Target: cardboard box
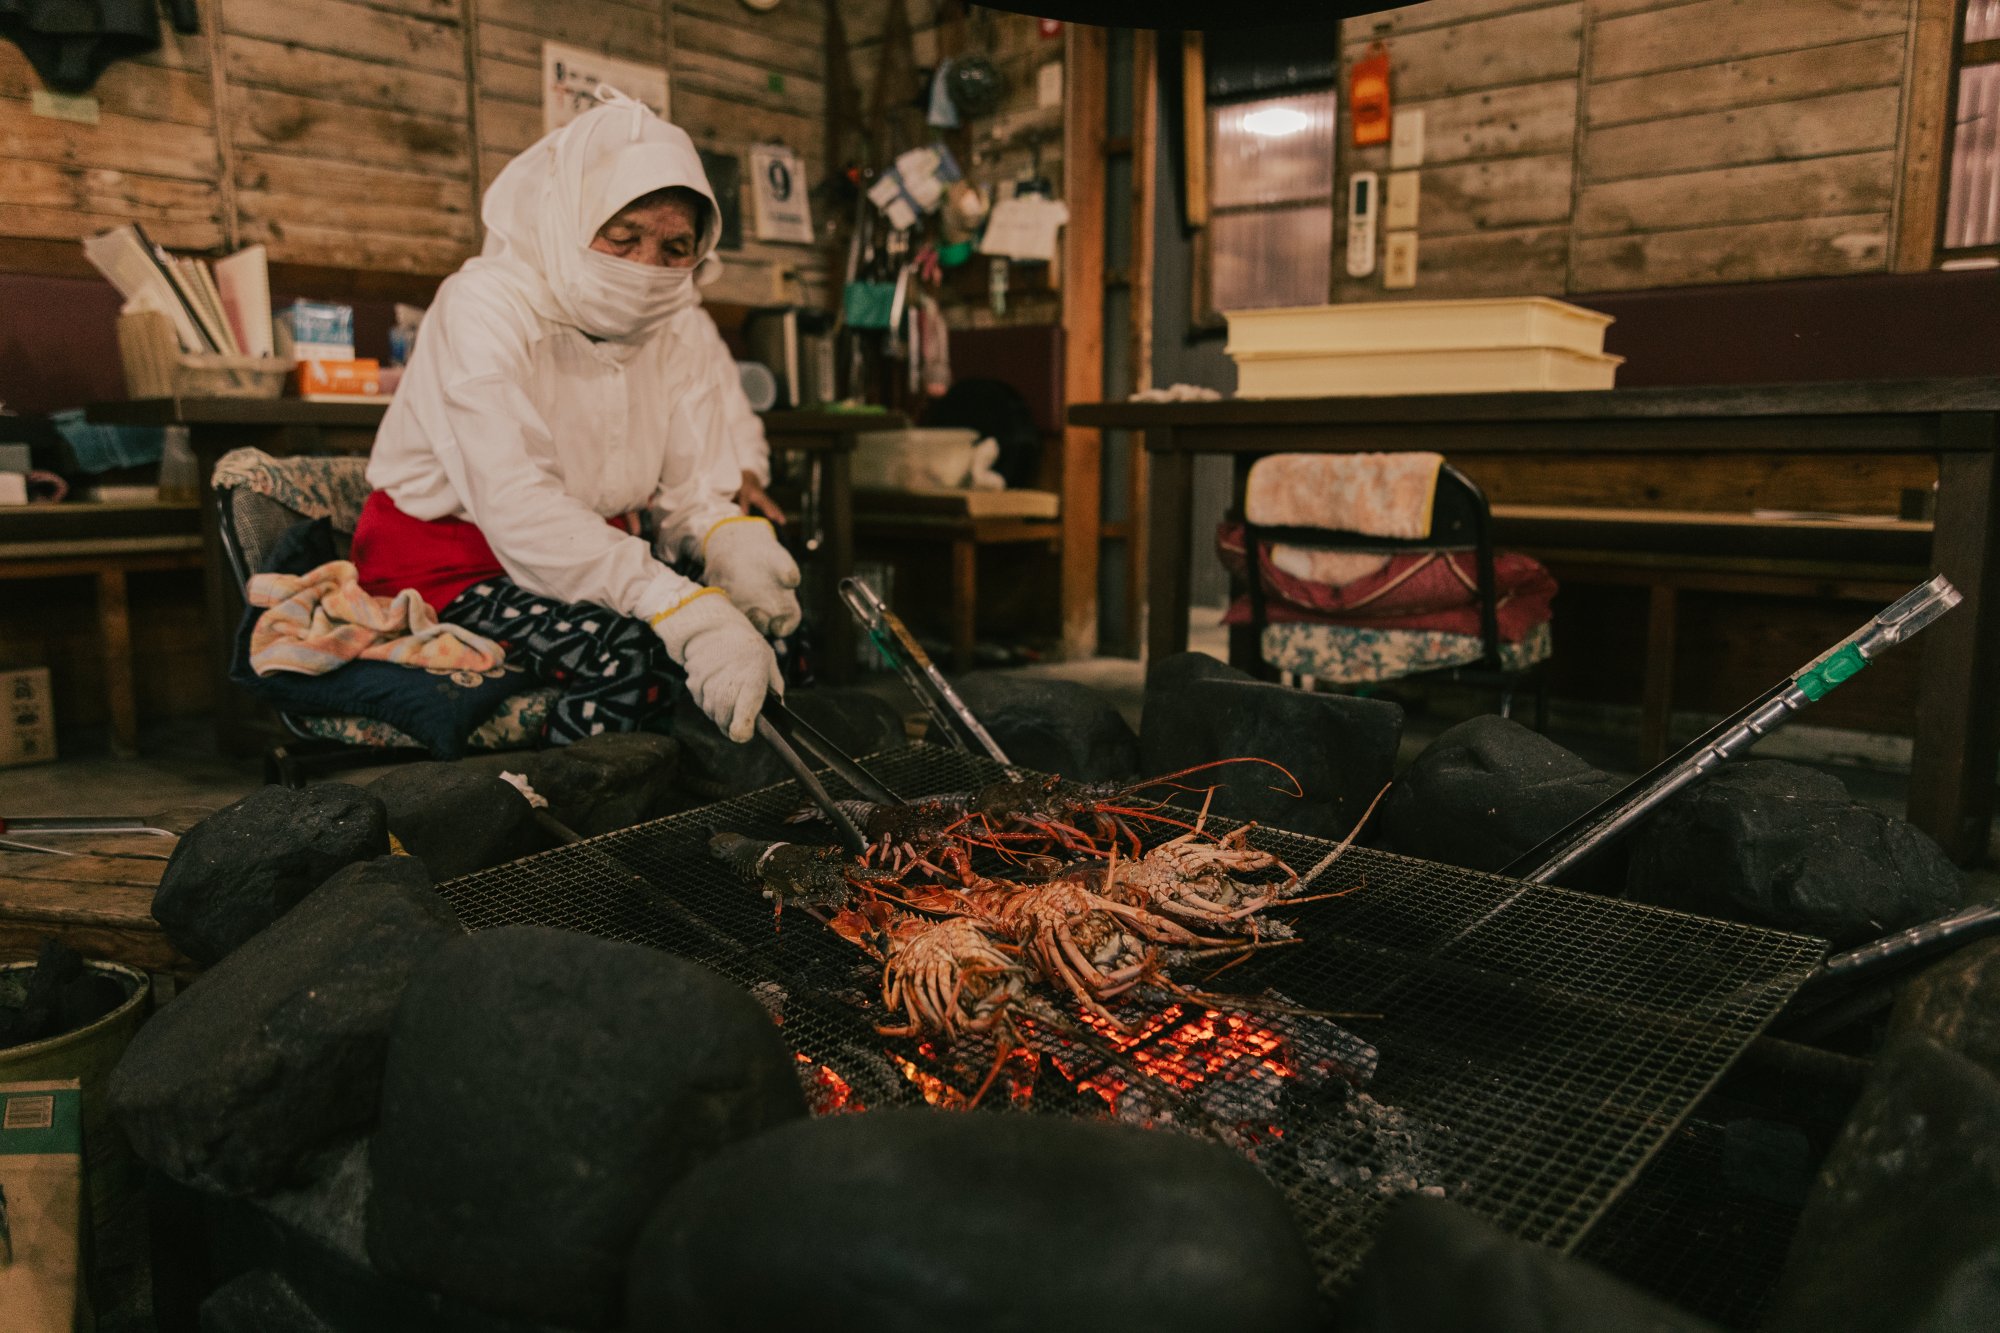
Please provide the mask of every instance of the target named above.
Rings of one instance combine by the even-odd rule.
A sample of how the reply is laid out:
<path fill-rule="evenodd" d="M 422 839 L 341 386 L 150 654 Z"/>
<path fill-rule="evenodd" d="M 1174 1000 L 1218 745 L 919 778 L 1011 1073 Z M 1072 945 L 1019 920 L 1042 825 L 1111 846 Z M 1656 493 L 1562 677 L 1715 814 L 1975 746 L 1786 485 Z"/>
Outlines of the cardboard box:
<path fill-rule="evenodd" d="M 0 768 L 54 761 L 56 757 L 56 739 L 50 673 L 45 667 L 0 671 Z"/>
<path fill-rule="evenodd" d="M 339 401 L 375 397 L 381 394 L 378 360 L 373 359 L 352 359 L 348 360 L 309 360 L 299 362 L 294 369 L 299 397 L 309 401 Z"/>
<path fill-rule="evenodd" d="M 84 1295 L 83 1226 L 82 1094 L 77 1080 L 0 1084 L 0 1189 L 5 1191 L 4 1235 L 0 1241 L 0 1306 L 9 1333 L 67 1333 L 90 1324 L 89 1307 Z"/>

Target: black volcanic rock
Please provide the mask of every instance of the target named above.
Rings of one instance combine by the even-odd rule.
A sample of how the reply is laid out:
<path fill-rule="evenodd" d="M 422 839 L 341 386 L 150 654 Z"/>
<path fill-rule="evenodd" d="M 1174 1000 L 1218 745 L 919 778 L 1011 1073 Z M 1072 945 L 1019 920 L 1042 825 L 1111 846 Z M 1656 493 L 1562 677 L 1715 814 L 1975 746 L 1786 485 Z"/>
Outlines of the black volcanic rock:
<path fill-rule="evenodd" d="M 1308 1330 L 1321 1326 L 1314 1271 L 1283 1197 L 1244 1159 L 1214 1143 L 1129 1126 L 1028 1116 L 884 1110 L 798 1122 L 738 1145 L 700 1166 L 659 1203 L 632 1256 L 628 1328 L 677 1330 L 818 1329 L 841 1333 L 915 1333 L 1087 1328 L 1097 1333 Z"/>
<path fill-rule="evenodd" d="M 301 790 L 268 785 L 200 822 L 178 841 L 153 900 L 152 913 L 176 947 L 202 966 L 213 966 L 238 945 L 271 924 L 341 867 L 389 852 L 387 814 L 379 799 L 350 784 L 322 783 Z"/>
<path fill-rule="evenodd" d="M 482 767 L 449 762 L 419 762 L 399 767 L 372 782 L 367 789 L 385 804 L 390 831 L 410 854 L 424 862 L 434 879 L 441 882 L 530 855 L 551 845 L 549 837 L 537 826 L 532 805 L 519 790 Z"/>
<path fill-rule="evenodd" d="M 650 948 L 536 926 L 486 930 L 440 949 L 412 981 L 393 1026 L 378 1129 L 371 1143 L 367 1252 L 382 1271 L 503 1315 L 601 1329 L 618 1319 L 632 1240 L 662 1194 L 694 1165 L 723 1146 L 805 1113 L 793 1057 L 764 1009 L 748 993 L 705 968 Z"/>
<path fill-rule="evenodd" d="M 461 931 L 450 908 L 432 889 L 423 865 L 411 857 L 385 857 L 341 870 L 278 921 L 236 950 L 152 1017 L 137 1033 L 109 1080 L 109 1104 L 139 1156 L 177 1181 L 226 1193 L 256 1192 L 282 1185 L 309 1151 L 369 1124 L 375 1118 L 391 1018 L 411 974 L 422 960 Z"/>
<path fill-rule="evenodd" d="M 1138 773 L 1139 739 L 1107 697 L 1081 683 L 998 672 L 976 672 L 955 680 L 954 690 L 1014 764 L 1084 783 L 1128 778 Z"/>

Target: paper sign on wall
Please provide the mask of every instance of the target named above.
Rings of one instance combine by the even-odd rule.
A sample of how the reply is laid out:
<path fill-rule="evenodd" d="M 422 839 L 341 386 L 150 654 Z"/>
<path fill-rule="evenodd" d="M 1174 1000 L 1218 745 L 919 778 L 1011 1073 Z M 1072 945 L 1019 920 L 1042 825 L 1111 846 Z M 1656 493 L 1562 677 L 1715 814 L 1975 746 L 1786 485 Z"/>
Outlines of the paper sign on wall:
<path fill-rule="evenodd" d="M 750 152 L 753 203 L 756 235 L 760 240 L 809 244 L 814 241 L 804 173 L 797 155 L 784 145 L 765 144 L 753 147 Z"/>
<path fill-rule="evenodd" d="M 543 78 L 544 134 L 561 127 L 598 103 L 594 93 L 601 82 L 641 102 L 664 118 L 669 112 L 668 76 L 664 67 L 645 65 L 558 43 L 543 42 Z"/>

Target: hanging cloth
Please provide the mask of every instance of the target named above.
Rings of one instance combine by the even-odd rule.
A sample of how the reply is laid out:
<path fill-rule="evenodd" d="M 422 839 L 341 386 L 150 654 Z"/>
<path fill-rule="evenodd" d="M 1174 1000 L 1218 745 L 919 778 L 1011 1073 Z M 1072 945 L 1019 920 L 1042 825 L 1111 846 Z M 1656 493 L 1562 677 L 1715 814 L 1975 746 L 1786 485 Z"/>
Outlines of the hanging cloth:
<path fill-rule="evenodd" d="M 159 17 L 155 0 L 0 0 L 0 35 L 18 46 L 51 91 L 72 95 L 88 93 L 104 69 L 117 60 L 145 54 L 160 47 Z"/>

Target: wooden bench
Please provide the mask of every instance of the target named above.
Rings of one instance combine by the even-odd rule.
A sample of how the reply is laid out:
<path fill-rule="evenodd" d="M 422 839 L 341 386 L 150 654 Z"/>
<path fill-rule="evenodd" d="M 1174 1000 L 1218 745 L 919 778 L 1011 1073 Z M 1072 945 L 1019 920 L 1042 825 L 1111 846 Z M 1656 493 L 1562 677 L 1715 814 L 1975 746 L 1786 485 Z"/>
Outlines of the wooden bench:
<path fill-rule="evenodd" d="M 137 753 L 137 720 L 127 574 L 144 571 L 201 569 L 202 543 L 198 528 L 199 507 L 193 504 L 63 504 L 0 509 L 0 581 L 39 580 L 79 576 L 93 579 L 106 702 L 115 753 L 128 756 Z"/>
<path fill-rule="evenodd" d="M 981 547 L 1036 542 L 1056 544 L 1062 537 L 1058 497 L 1050 492 L 1027 490 L 987 492 L 907 492 L 857 488 L 855 492 L 855 528 L 857 540 L 889 542 L 947 542 L 950 547 L 950 623 L 952 670 L 963 672 L 973 667 L 977 630 L 978 554 Z"/>
<path fill-rule="evenodd" d="M 1492 508 L 1496 544 L 1536 557 L 1566 586 L 1608 586 L 1641 589 L 1647 598 L 1644 652 L 1636 666 L 1641 684 L 1638 765 L 1648 767 L 1668 753 L 1682 593 L 1761 595 L 1803 600 L 1839 600 L 1879 608 L 1927 578 L 1932 523 L 1891 518 L 1784 516 L 1689 510 L 1641 510 L 1575 505 L 1494 504 Z"/>
<path fill-rule="evenodd" d="M 0 960 L 32 959 L 47 937 L 55 937 L 86 958 L 117 962 L 152 973 L 190 974 L 196 966 L 173 946 L 151 914 L 151 902 L 166 865 L 165 861 L 96 855 L 63 856 L 0 850 Z M 156 837 L 133 837 L 91 844 L 92 850 L 163 852 L 175 844 Z M 37 841 L 32 835 L 21 834 L 21 841 Z"/>

